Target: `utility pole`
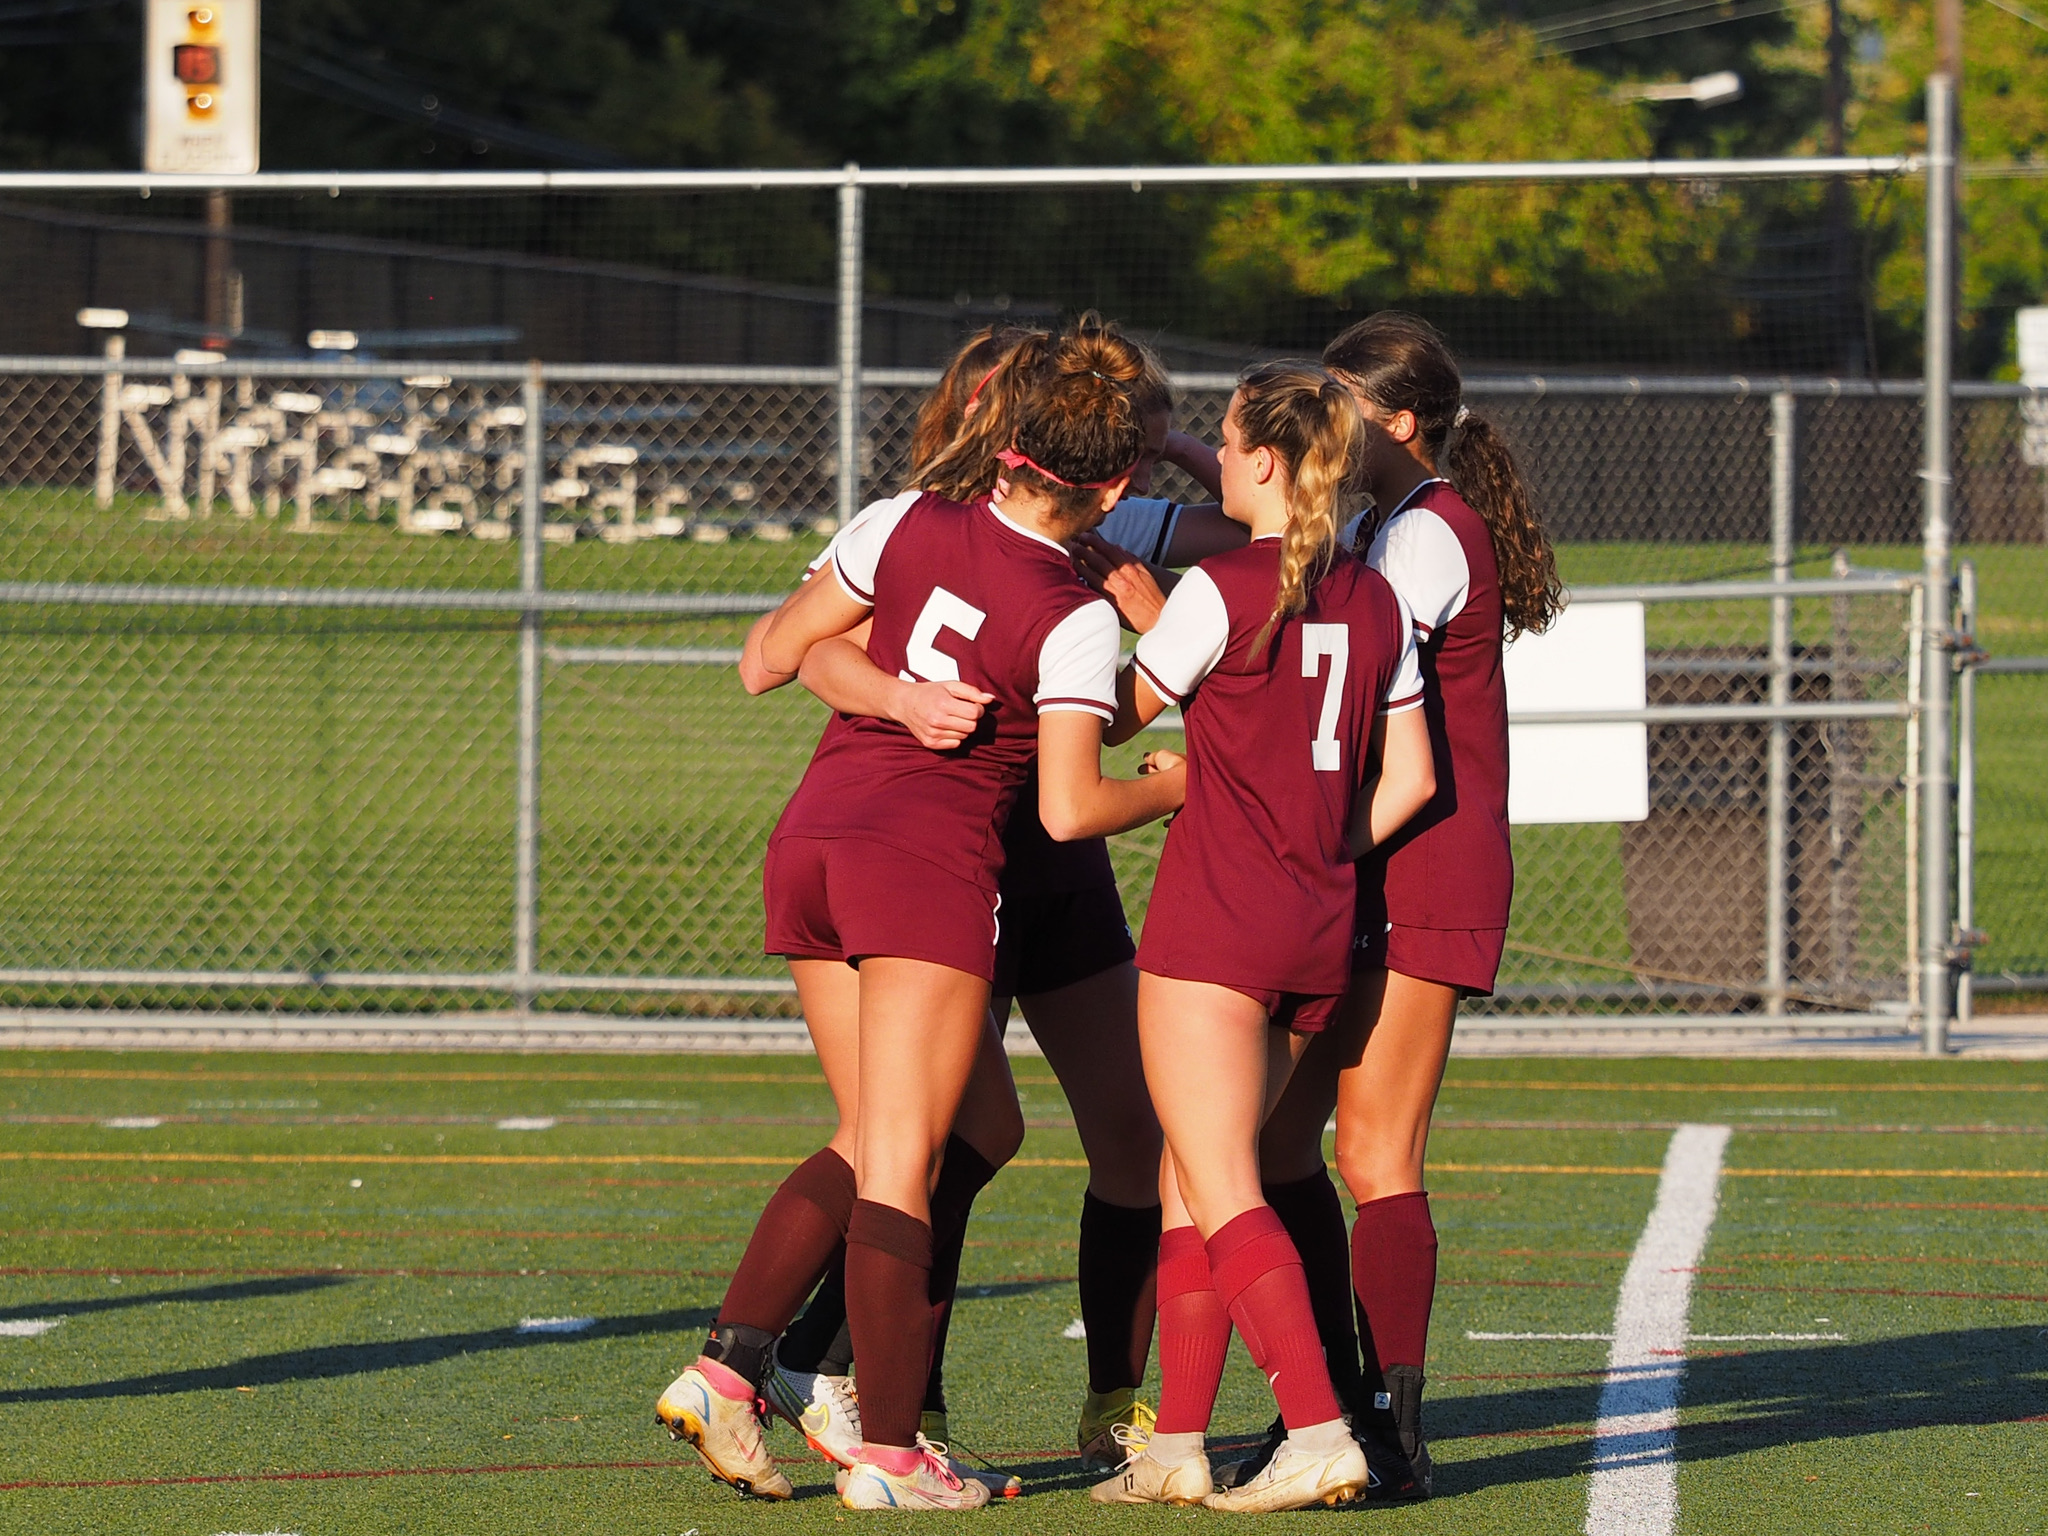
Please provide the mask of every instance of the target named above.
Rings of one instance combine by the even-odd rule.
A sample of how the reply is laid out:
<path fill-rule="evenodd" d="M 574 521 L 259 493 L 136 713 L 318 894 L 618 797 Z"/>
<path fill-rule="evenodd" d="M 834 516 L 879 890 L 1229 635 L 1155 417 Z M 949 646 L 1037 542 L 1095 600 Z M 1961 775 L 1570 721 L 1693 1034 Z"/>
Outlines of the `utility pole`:
<path fill-rule="evenodd" d="M 1869 362 L 1861 356 L 1864 343 L 1863 311 L 1868 298 L 1860 292 L 1859 268 L 1854 247 L 1849 188 L 1845 177 L 1831 177 L 1826 190 L 1827 261 L 1835 323 L 1833 364 L 1849 377 L 1864 374 Z M 1825 154 L 1838 158 L 1846 153 L 1846 111 L 1849 92 L 1848 43 L 1843 24 L 1842 0 L 1828 0 L 1823 105 L 1825 124 Z"/>

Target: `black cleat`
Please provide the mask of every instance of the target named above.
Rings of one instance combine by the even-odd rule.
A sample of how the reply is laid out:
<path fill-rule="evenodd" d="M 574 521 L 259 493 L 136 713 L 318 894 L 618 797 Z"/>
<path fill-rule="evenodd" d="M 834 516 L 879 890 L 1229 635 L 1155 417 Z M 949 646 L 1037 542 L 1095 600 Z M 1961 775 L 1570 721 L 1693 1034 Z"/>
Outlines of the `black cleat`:
<path fill-rule="evenodd" d="M 1271 1424 L 1263 1441 L 1247 1458 L 1222 1465 L 1215 1473 L 1215 1485 L 1223 1490 L 1242 1486 L 1262 1472 L 1271 1461 L 1286 1438 L 1287 1432 L 1283 1419 L 1276 1417 Z"/>

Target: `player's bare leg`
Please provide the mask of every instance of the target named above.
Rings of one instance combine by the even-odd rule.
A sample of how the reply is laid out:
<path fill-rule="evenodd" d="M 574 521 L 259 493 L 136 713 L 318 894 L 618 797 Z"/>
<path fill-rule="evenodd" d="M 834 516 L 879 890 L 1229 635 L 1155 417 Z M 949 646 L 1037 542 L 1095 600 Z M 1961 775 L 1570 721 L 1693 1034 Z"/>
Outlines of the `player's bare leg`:
<path fill-rule="evenodd" d="M 1138 972 L 1126 961 L 1059 989 L 1020 998 L 1025 1018 L 1065 1092 L 1090 1168 L 1080 1227 L 1079 1284 L 1090 1380 L 1076 1436 L 1084 1471 L 1108 1471 L 1118 1466 L 1148 1439 L 1154 1414 L 1138 1394 L 1152 1344 L 1160 1215 L 1157 1184 L 1162 1138 L 1145 1084 L 1136 1026 Z"/>
<path fill-rule="evenodd" d="M 768 1454 L 756 1403 L 773 1368 L 773 1341 L 838 1252 L 846 1223 L 857 1142 L 859 974 L 840 961 L 792 960 L 791 969 L 810 1032 L 840 1113 L 832 1140 L 784 1182 L 757 1224 L 704 1353 L 668 1386 L 655 1411 L 672 1436 L 689 1441 L 713 1475 L 744 1493 L 771 1498 L 790 1498 L 792 1487 Z M 840 1425 L 802 1425 L 807 1437 L 831 1445 L 860 1435 L 848 1398 Z"/>
<path fill-rule="evenodd" d="M 1359 1057 L 1339 1075 L 1337 1166 L 1359 1207 L 1353 1242 L 1354 1283 L 1371 1336 L 1366 1363 L 1378 1365 L 1403 1447 L 1426 1494 L 1433 1478 L 1419 1418 L 1428 1318 L 1435 1283 L 1436 1237 L 1423 1184 L 1429 1126 L 1448 1056 L 1458 1000 L 1456 988 L 1388 970 L 1362 975 L 1344 1008 L 1352 1028 L 1362 1035 Z"/>
<path fill-rule="evenodd" d="M 928 1295 L 933 1251 L 930 1196 L 947 1142 L 988 1032 L 988 985 L 978 976 L 931 963 L 893 957 L 870 957 L 862 963 L 860 1055 L 862 1090 L 855 1164 L 860 1189 L 848 1234 L 846 1290 L 861 1380 L 864 1448 L 841 1496 L 851 1507 L 973 1508 L 988 1500 L 988 1488 L 955 1475 L 939 1450 L 925 1448 L 918 1427 L 929 1365 L 933 1317 Z"/>

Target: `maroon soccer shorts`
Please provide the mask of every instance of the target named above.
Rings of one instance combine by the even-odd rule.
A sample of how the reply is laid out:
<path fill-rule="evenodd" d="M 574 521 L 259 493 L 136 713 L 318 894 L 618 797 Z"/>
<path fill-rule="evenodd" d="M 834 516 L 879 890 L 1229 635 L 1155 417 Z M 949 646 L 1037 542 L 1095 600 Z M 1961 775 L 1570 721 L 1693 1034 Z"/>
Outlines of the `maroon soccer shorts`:
<path fill-rule="evenodd" d="M 1224 983 L 1229 989 L 1260 1003 L 1268 1013 L 1270 1025 L 1305 1034 L 1319 1033 L 1326 1029 L 1344 994 L 1314 994 L 1265 990 Z"/>
<path fill-rule="evenodd" d="M 997 996 L 1030 996 L 1063 988 L 1133 959 L 1135 952 L 1117 887 L 1112 883 L 1068 892 L 1026 894 L 1005 899 L 1001 907 L 993 990 Z"/>
<path fill-rule="evenodd" d="M 1388 923 L 1382 933 L 1361 932 L 1354 938 L 1353 971 L 1385 969 L 1413 978 L 1453 987 L 1466 997 L 1492 995 L 1503 952 L 1505 930 L 1440 929 Z"/>
<path fill-rule="evenodd" d="M 994 973 L 997 930 L 995 900 L 977 886 L 911 854 L 882 843 L 847 837 L 829 839 L 785 836 L 770 841 L 764 868 L 765 952 L 793 959 L 834 959 L 856 965 L 866 957 L 897 957 L 938 964 L 990 980 Z"/>

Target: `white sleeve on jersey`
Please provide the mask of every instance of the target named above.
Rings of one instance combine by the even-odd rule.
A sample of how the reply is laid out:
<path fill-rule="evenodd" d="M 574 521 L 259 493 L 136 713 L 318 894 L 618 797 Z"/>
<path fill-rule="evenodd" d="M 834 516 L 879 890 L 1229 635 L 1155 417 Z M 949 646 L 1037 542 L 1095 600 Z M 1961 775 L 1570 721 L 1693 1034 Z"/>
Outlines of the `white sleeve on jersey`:
<path fill-rule="evenodd" d="M 820 562 L 829 559 L 843 589 L 859 603 L 872 607 L 876 572 L 882 550 L 904 516 L 924 493 L 913 490 L 869 505 L 834 536 Z"/>
<path fill-rule="evenodd" d="M 1120 500 L 1095 530 L 1102 538 L 1132 553 L 1147 563 L 1163 564 L 1165 551 L 1170 547 L 1181 511 L 1180 504 L 1161 498 L 1126 496 Z"/>
<path fill-rule="evenodd" d="M 1377 710 L 1378 714 L 1387 715 L 1405 712 L 1420 707 L 1423 701 L 1423 682 L 1416 643 L 1416 628 L 1408 603 L 1396 592 L 1396 599 L 1400 615 L 1402 636 L 1401 655 Z"/>
<path fill-rule="evenodd" d="M 1083 605 L 1054 626 L 1041 645 L 1038 666 L 1038 684 L 1034 699 L 1040 713 L 1068 710 L 1093 713 L 1108 721 L 1115 717 L 1117 664 L 1120 648 L 1120 627 L 1114 610 L 1107 602 L 1096 600 Z"/>
<path fill-rule="evenodd" d="M 1470 573 L 1461 542 L 1442 517 L 1425 507 L 1413 507 L 1392 518 L 1375 539 L 1366 559 L 1385 577 L 1412 612 L 1415 623 L 1425 639 L 1461 612 L 1469 595 Z"/>
<path fill-rule="evenodd" d="M 1222 594 L 1208 574 L 1197 565 L 1186 574 L 1169 595 L 1153 628 L 1138 643 L 1134 664 L 1158 696 L 1170 704 L 1177 704 L 1196 688 L 1221 659 L 1229 642 L 1230 619 Z"/>

